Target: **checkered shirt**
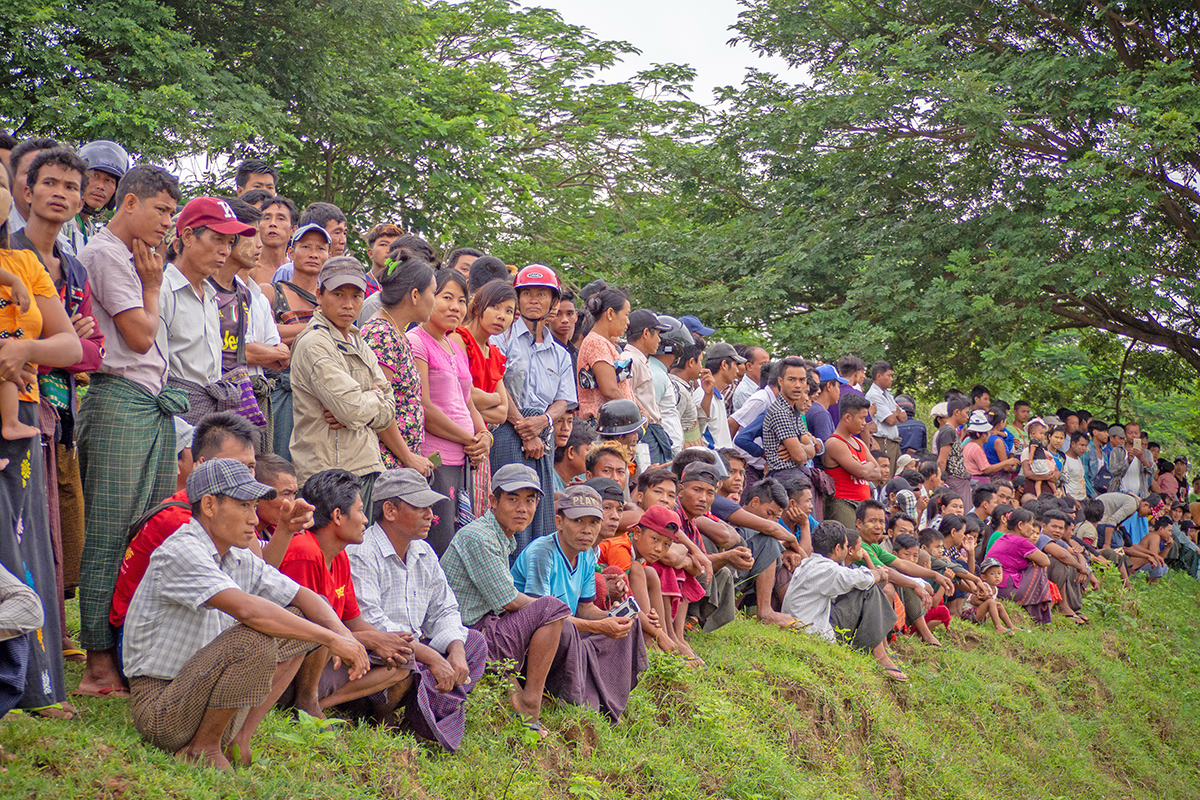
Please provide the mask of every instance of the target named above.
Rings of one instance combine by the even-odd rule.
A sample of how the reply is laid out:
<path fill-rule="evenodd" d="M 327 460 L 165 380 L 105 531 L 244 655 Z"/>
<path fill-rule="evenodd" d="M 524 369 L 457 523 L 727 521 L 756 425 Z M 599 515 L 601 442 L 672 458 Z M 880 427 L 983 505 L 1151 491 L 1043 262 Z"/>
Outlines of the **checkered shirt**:
<path fill-rule="evenodd" d="M 206 531 L 194 518 L 168 538 L 152 555 L 145 574 L 132 599 L 124 627 L 123 664 L 127 677 L 145 676 L 173 680 L 192 657 L 225 630 L 238 623 L 234 618 L 205 604 L 211 597 L 228 589 L 238 589 L 284 606 L 290 604 L 300 589 L 298 584 L 246 549 L 232 547 L 222 558 Z"/>
<path fill-rule="evenodd" d="M 460 616 L 458 603 L 434 551 L 425 541 L 417 540 L 410 543 L 405 559 L 401 559 L 385 532 L 376 524 L 367 529 L 362 543 L 347 547 L 354 587 L 363 619 L 382 631 L 412 633 L 416 639 L 428 639 L 431 648 L 443 654 L 454 640 L 466 643 L 467 631 Z"/>

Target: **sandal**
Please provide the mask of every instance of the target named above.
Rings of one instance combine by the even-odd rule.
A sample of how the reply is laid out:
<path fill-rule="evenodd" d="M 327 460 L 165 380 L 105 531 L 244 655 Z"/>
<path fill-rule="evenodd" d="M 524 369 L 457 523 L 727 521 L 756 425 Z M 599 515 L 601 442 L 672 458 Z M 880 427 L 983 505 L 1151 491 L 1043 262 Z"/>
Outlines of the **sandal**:
<path fill-rule="evenodd" d="M 69 694 L 75 696 L 101 698 L 111 698 L 128 699 L 130 696 L 130 690 L 122 686 L 110 686 L 94 691 L 87 691 L 80 689 L 76 689 Z"/>
<path fill-rule="evenodd" d="M 520 714 L 514 710 L 511 713 L 511 717 L 518 722 L 521 728 L 538 734 L 540 740 L 544 740 L 550 735 L 550 731 L 546 728 L 538 721 Z"/>
<path fill-rule="evenodd" d="M 692 655 L 694 656 L 682 656 L 681 658 L 686 666 L 701 668 L 706 666 L 706 664 L 700 657 Z"/>
<path fill-rule="evenodd" d="M 893 681 L 901 683 L 909 681 L 907 675 L 897 667 L 884 667 L 883 670 L 884 676 Z"/>
<path fill-rule="evenodd" d="M 25 709 L 26 712 L 32 716 L 48 719 L 55 719 L 65 721 L 73 721 L 79 719 L 79 713 L 68 703 L 63 702 L 39 708 Z"/>
<path fill-rule="evenodd" d="M 75 663 L 82 663 L 86 661 L 86 652 L 78 649 L 69 648 L 62 651 L 63 660 Z"/>

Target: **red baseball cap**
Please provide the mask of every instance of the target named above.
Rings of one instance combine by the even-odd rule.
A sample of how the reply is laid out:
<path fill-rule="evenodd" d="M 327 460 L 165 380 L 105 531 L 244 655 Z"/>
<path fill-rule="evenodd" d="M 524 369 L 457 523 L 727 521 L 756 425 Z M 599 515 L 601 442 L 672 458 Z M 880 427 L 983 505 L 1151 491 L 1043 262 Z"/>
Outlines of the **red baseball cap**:
<path fill-rule="evenodd" d="M 643 512 L 639 525 L 674 540 L 678 539 L 681 523 L 679 515 L 675 511 L 660 505 L 655 505 Z"/>
<path fill-rule="evenodd" d="M 219 198 L 209 197 L 198 197 L 187 203 L 177 219 L 177 234 L 181 236 L 184 229 L 207 228 L 221 234 L 231 234 L 250 237 L 256 233 L 256 228 L 238 220 L 235 213 L 228 203 Z"/>

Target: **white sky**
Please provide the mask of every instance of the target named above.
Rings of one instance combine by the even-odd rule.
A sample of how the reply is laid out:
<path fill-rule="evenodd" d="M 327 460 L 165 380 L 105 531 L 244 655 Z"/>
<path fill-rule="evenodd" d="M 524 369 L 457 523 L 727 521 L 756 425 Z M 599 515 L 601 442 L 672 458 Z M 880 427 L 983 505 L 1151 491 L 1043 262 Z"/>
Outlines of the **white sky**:
<path fill-rule="evenodd" d="M 586 27 L 600 38 L 625 41 L 642 51 L 642 56 L 633 56 L 600 76 L 603 81 L 621 80 L 656 63 L 690 64 L 697 72 L 693 99 L 702 103 L 710 103 L 713 87 L 728 85 L 740 86 L 746 67 L 751 66 L 781 74 L 788 70 L 783 59 L 760 57 L 743 44 L 733 48 L 726 43 L 736 34 L 730 30 L 742 8 L 736 0 L 541 0 L 522 4 L 528 7 L 548 7 L 558 10 L 567 23 Z"/>

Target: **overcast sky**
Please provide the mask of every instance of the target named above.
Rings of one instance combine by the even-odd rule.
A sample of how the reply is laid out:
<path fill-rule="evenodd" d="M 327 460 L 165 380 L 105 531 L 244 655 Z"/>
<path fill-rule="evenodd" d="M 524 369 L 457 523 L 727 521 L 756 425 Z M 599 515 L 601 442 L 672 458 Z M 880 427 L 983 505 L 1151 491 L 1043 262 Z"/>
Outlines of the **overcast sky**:
<path fill-rule="evenodd" d="M 730 29 L 743 7 L 735 0 L 543 0 L 539 2 L 523 2 L 527 7 L 540 6 L 557 9 L 567 23 L 585 26 L 601 38 L 625 41 L 642 50 L 642 56 L 634 56 L 600 76 L 603 80 L 620 80 L 655 63 L 689 63 L 697 72 L 693 100 L 704 103 L 710 102 L 713 86 L 740 85 L 746 66 L 753 66 L 780 74 L 787 70 L 782 59 L 759 57 L 745 45 L 731 47 L 727 43 L 735 34 Z"/>

